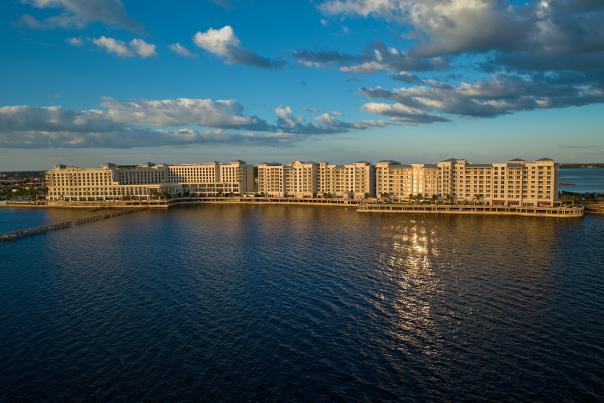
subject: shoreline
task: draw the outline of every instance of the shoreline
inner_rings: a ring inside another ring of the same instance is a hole
[[[0,203],[0,208],[37,208],[50,209],[54,208],[69,209],[99,209],[132,208],[167,209],[177,207],[212,205],[258,205],[272,206],[277,205],[288,206],[313,206],[354,208],[357,213],[383,214],[444,214],[522,216],[560,218],[578,218],[583,217],[585,212],[598,213],[602,210],[592,208],[586,209],[580,206],[570,207],[549,207],[515,206],[468,204],[425,204],[403,203],[388,203],[370,202],[352,199],[283,198],[247,198],[243,197],[229,198],[193,198],[189,197],[164,200],[138,200],[107,202],[53,202],[42,204],[30,204],[22,202],[10,203]]]

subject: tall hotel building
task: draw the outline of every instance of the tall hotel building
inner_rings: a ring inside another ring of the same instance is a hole
[[[326,162],[319,163],[318,192],[319,194],[339,197],[361,199],[375,196],[375,169],[369,162],[361,161],[340,166]]]
[[[194,196],[214,196],[226,194],[239,194],[255,191],[253,167],[242,161],[233,161],[229,163],[208,162],[210,163],[173,165],[147,163],[142,165],[132,166],[105,164],[98,168],[83,168],[58,165],[46,172],[45,178],[48,189],[47,200],[52,201],[97,201],[116,200],[128,198],[147,199],[164,194]]]
[[[554,160],[545,158],[532,162],[516,159],[501,163],[483,164],[472,164],[463,159],[451,159],[432,164],[415,164],[405,165],[392,161],[381,161],[376,164],[376,193],[379,198],[391,198],[404,200],[419,196],[427,199],[431,198],[463,203],[472,202],[479,202],[492,205],[552,206],[558,201],[559,181],[559,167]]]
[[[280,197],[302,197],[327,196],[349,198],[360,198],[371,197],[374,193],[374,174],[373,167],[367,162],[360,162],[339,166],[325,162],[320,163],[295,161],[287,164],[269,163],[258,164],[258,192],[267,196]]]

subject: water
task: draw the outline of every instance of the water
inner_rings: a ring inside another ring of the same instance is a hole
[[[604,399],[604,270],[604,216],[587,216],[583,219],[552,219],[519,217],[364,215],[340,208],[277,206],[207,206],[195,208],[143,212],[0,245],[0,401],[199,400],[264,401],[287,400],[442,400],[547,401],[598,400]]]
[[[98,214],[93,212],[95,210],[87,209],[64,209],[60,208],[50,209],[37,209],[7,208],[0,208],[0,233],[4,233],[26,228],[61,222]]]
[[[575,185],[568,186],[566,185],[561,185],[561,190],[565,191],[583,193],[604,193],[604,168],[575,168],[571,169],[560,169],[560,182],[575,183]]]

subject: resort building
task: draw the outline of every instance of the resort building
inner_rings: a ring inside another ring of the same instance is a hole
[[[257,186],[259,194],[271,197],[284,197],[286,192],[285,181],[285,174],[286,166],[278,163],[262,163],[258,165],[258,173]]]
[[[132,166],[109,164],[104,164],[97,168],[83,168],[58,165],[46,172],[47,200],[52,201],[99,201],[129,199],[149,199],[163,195],[178,196],[216,196],[230,194],[240,194],[254,191],[254,181],[253,166],[245,164],[242,160],[224,164],[215,162],[199,164],[169,165],[150,163]]]
[[[375,175],[374,168],[369,162],[361,161],[340,166],[326,162],[320,162],[318,170],[318,194],[322,196],[333,197],[361,199],[375,196]]]
[[[243,161],[238,160],[228,163],[223,163],[213,162],[197,164],[191,164],[169,165],[169,183],[177,183],[181,185],[183,194],[193,196],[218,196],[234,194],[241,194],[254,191],[254,179],[253,166],[245,164]]]
[[[266,196],[273,197],[313,197],[317,194],[318,174],[318,164],[311,162],[294,161],[287,164],[271,163],[262,163],[258,165],[258,192]]]
[[[458,203],[480,203],[495,205],[553,206],[558,200],[559,178],[559,166],[552,159],[544,158],[539,160],[529,162],[517,159],[501,163],[483,164],[472,164],[463,159],[452,159],[441,161],[434,165],[422,164],[403,165],[394,161],[381,161],[376,164],[376,193],[379,198],[389,198],[398,200],[425,199],[448,201]]]
[[[204,197],[236,195],[254,192],[270,197],[292,197],[296,198],[329,197],[352,199],[364,199],[372,197],[397,201],[424,201],[516,206],[553,206],[558,202],[559,182],[559,167],[553,159],[544,158],[533,162],[516,159],[500,163],[474,164],[464,159],[447,159],[434,164],[404,164],[394,161],[379,161],[373,166],[368,162],[363,161],[341,165],[295,161],[286,164],[276,163],[263,163],[258,165],[257,190],[255,184],[254,167],[238,160],[227,163],[215,162],[173,165],[159,164],[125,165],[105,164],[97,168],[82,168],[59,165],[46,172],[47,197],[48,201],[97,201],[131,199],[151,199],[160,196],[181,196]]]
[[[286,165],[284,170],[285,176],[285,195],[293,197],[312,197],[316,196],[318,188],[318,164],[313,162],[307,162],[295,161]]]

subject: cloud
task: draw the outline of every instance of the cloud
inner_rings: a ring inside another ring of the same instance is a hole
[[[265,121],[257,117],[244,115],[242,105],[235,100],[193,99],[187,98],[138,101],[140,102],[122,102],[109,98],[105,98],[102,104],[106,116],[116,122],[150,126],[155,127],[165,127],[189,125],[194,125],[218,128],[232,128],[252,130],[266,130],[269,126]]]
[[[279,124],[290,127],[294,127],[304,119],[302,118],[295,118],[292,111],[291,107],[287,106],[278,106],[275,110],[276,115],[278,116],[278,120]]]
[[[198,56],[194,53],[193,53],[179,43],[177,43],[179,42],[168,45],[169,49],[175,53],[183,57],[192,58],[194,58]]]
[[[284,61],[275,60],[261,56],[243,47],[240,41],[231,27],[227,25],[219,29],[210,28],[207,32],[197,32],[193,38],[194,43],[199,47],[217,56],[229,64],[240,64],[254,67],[272,69],[278,69],[283,67],[285,63]]]
[[[72,46],[76,47],[80,47],[83,43],[83,39],[79,37],[71,37],[66,39],[66,43],[67,43]]]
[[[168,145],[218,143],[226,144],[279,145],[290,144],[310,136],[343,133],[350,131],[385,126],[387,122],[379,121],[344,122],[336,118],[339,114],[332,114],[330,118],[316,119],[316,123],[304,123],[302,117],[294,118],[291,106],[276,107],[277,120],[274,124],[257,117],[244,114],[242,105],[233,100],[187,99],[189,98],[122,102],[106,97],[98,109],[76,110],[59,106],[37,107],[24,105],[0,107],[0,148],[96,147],[120,148],[129,147],[148,147]]]
[[[383,115],[392,118],[397,123],[414,125],[418,124],[440,122],[446,122],[448,119],[438,116],[425,113],[422,109],[409,107],[409,106],[399,103],[391,104],[379,103],[375,103],[365,103],[363,106],[363,110],[369,113]]]
[[[130,42],[130,46],[133,52],[140,57],[145,58],[152,57],[157,55],[156,50],[156,46],[148,43],[141,39],[132,39]]]
[[[595,148],[598,146],[594,145],[590,145],[574,144],[561,144],[557,146],[561,148],[572,149],[588,149]]]
[[[148,43],[141,39],[136,38],[131,40],[127,45],[124,41],[113,39],[110,37],[102,36],[100,37],[91,39],[91,42],[95,45],[121,57],[129,58],[137,56],[143,58],[153,57],[157,55],[156,46]]]
[[[101,36],[102,37],[92,39],[92,43],[99,47],[103,48],[109,52],[117,55],[123,57],[132,57],[134,54],[127,46],[124,42],[109,37]]]
[[[399,72],[390,76],[393,80],[397,81],[401,81],[409,84],[412,83],[421,81],[420,78],[415,75],[405,72]]]
[[[410,26],[415,30],[411,33],[418,43],[415,52],[420,55],[427,56],[439,55],[463,51],[491,49],[494,47],[505,46],[521,39],[527,27],[524,11],[526,7],[514,7],[506,1],[494,0],[329,0],[320,4],[319,8],[325,15],[335,15],[373,17]]]
[[[361,93],[371,98],[387,99],[396,103],[381,112],[390,113],[403,106],[425,111],[477,117],[494,117],[519,111],[584,105],[603,102],[604,82],[604,2],[596,0],[543,0],[525,3],[497,0],[325,0],[317,6],[325,17],[334,17],[338,20],[351,17],[376,19],[405,32],[403,38],[408,44],[404,50],[391,49],[381,45],[359,56],[332,52],[299,52],[293,56],[300,62],[310,66],[333,65],[348,73],[391,71],[391,78],[412,86],[388,90],[380,87],[362,89]],[[449,77],[446,81],[434,79],[436,72],[453,70],[457,77]],[[415,72],[431,72],[432,79],[418,78]]]
[[[99,22],[110,27],[120,27],[132,31],[141,32],[142,30],[138,23],[131,19],[126,12],[125,8],[120,0],[22,0],[22,3],[40,9],[59,9],[61,13],[57,15],[49,17],[39,20],[27,14],[22,16],[19,22],[23,25],[35,29],[66,28],[82,28],[86,26],[91,22]]]
[[[309,67],[315,67],[334,66],[338,67],[340,71],[347,73],[373,73],[383,71],[405,72],[410,71],[429,71],[442,70],[448,67],[448,60],[444,57],[418,57],[392,47],[388,47],[381,42],[375,41],[363,54],[355,55],[333,51],[315,51],[303,50],[295,52],[292,56],[300,63]]]
[[[604,102],[604,90],[595,83],[590,84],[583,80],[571,80],[567,77],[546,75],[538,76],[527,76],[500,75],[484,80],[453,85],[432,80],[424,80],[421,85],[391,89],[379,87],[361,89],[361,94],[373,99],[386,99],[406,107],[427,112],[436,112],[475,117],[493,117],[517,111],[575,106]]]
[[[443,56],[455,54],[494,54],[494,61],[497,65],[513,69],[549,71],[570,69],[581,70],[597,68],[601,71],[604,67],[598,62],[604,55],[604,28],[601,22],[604,18],[604,3],[596,0],[544,0],[526,4],[515,4],[508,1],[492,0],[327,0],[318,6],[325,15],[372,17],[410,28],[408,36],[415,42],[409,49],[409,55],[428,57]]]

